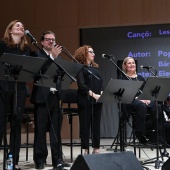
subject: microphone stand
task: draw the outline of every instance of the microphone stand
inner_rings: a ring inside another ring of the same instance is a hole
[[[118,98],[119,100],[118,99],[119,103],[118,105],[119,109],[119,128],[118,133],[116,138],[119,139],[117,138],[119,134],[120,136],[119,135],[120,142],[120,150],[123,151],[125,150],[124,145],[124,139],[125,141],[124,136],[125,127],[123,124],[123,135],[122,132],[122,120],[123,122],[122,116],[121,101],[121,97]],[[117,69],[129,80],[131,80],[124,71],[123,72],[121,68],[120,70],[120,67],[113,61],[111,57],[108,57],[108,60],[115,66],[116,66]],[[112,143],[111,147],[111,149],[113,145]],[[114,141],[113,144],[115,141],[114,139]]]
[[[113,61],[111,57],[108,57],[108,59],[112,64],[116,66],[119,71],[129,80],[131,80],[124,71],[123,72],[121,68],[120,70],[120,67]]]
[[[157,75],[157,71],[158,70],[154,69],[155,73],[151,70],[149,69],[151,68],[146,68],[148,72],[149,72],[154,76],[156,77]]]
[[[60,156],[60,159],[62,159],[61,157],[63,156],[59,153],[62,153],[61,144],[61,117],[62,113],[61,98],[62,81],[62,76],[64,75],[63,73],[67,74],[72,80],[76,82],[76,79],[69,74],[65,69],[53,60],[50,58],[51,57],[47,55],[43,49],[38,46],[36,41],[37,40],[33,39],[31,41],[33,45],[43,53],[46,57],[47,58],[53,62],[58,68],[57,75],[56,88],[58,91],[57,96],[58,94],[58,102],[57,100],[59,108],[58,119],[59,119],[58,126],[58,131],[57,135],[58,133],[57,139],[58,137],[57,141],[59,146],[58,148],[58,152]]]
[[[155,167],[157,170],[160,166],[160,163],[162,163],[159,159],[159,157],[161,157],[163,160],[163,156],[167,156],[168,158],[169,153],[167,153],[166,146],[166,141],[165,143],[164,141],[163,147],[164,151],[162,153],[159,145],[159,131],[158,127],[159,115],[158,102],[157,97],[159,93],[160,88],[161,87],[157,86],[152,93],[154,94],[151,94],[155,97],[156,107],[156,158],[152,158],[143,162],[143,165],[151,163],[155,163]],[[158,70],[154,69],[155,73],[151,70],[149,69],[151,68],[145,68],[155,77],[157,77],[157,71]],[[159,149],[160,151],[160,156],[159,155]],[[151,161],[155,159],[156,159],[155,161]],[[162,105],[161,108],[162,110]],[[160,119],[162,120],[162,118]],[[160,122],[162,123],[162,121]],[[165,128],[164,126],[163,128]],[[164,131],[164,129],[162,130]],[[166,132],[162,132],[164,133]],[[163,140],[165,141],[165,139]]]

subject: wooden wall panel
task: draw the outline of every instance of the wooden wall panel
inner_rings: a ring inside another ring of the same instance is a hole
[[[168,10],[166,12],[167,6],[167,1],[169,0],[144,0],[143,3],[144,3],[143,6],[143,20],[144,24],[148,24],[161,23],[165,23],[167,18],[166,19],[166,14]]]
[[[36,26],[35,25],[36,21],[41,19],[40,17],[36,17],[38,12],[39,12],[36,5],[35,5],[33,0],[29,1],[30,0],[18,0],[16,4],[16,1],[15,1],[5,0],[7,1],[3,1],[0,6],[0,16],[1,20],[0,29],[0,37],[1,39],[7,26],[11,21],[17,19],[22,21],[26,29],[27,28],[31,28],[32,25]]]
[[[58,40],[60,44],[68,49],[71,53],[73,55],[75,50],[79,47],[79,29],[76,28],[78,27],[69,27],[69,29],[66,28],[68,27],[63,27],[56,30],[57,38],[57,42]]]
[[[77,22],[79,23],[77,23],[79,27],[94,26],[94,27],[99,25],[99,0],[95,0],[91,1],[92,0],[88,0],[84,1],[82,0],[81,1],[77,1],[78,5],[77,6],[77,16],[78,20]]]
[[[41,28],[41,26],[45,27],[49,29],[49,27],[54,27],[52,28],[59,27],[71,27],[77,25],[77,12],[75,6],[76,8],[76,0],[72,0],[68,5],[68,1],[59,1],[53,0],[47,1],[44,0],[40,2],[46,1],[45,2],[46,3],[41,3],[38,1],[36,1],[37,11],[35,16],[37,21],[35,26],[38,28]],[[42,5],[39,7],[40,3]],[[34,28],[34,25],[33,26]]]
[[[100,26],[107,26],[120,25],[121,21],[121,1],[119,0],[108,0],[104,2],[106,3],[103,3],[103,0],[100,0],[99,3],[99,22]]]
[[[143,22],[143,12],[142,8],[143,4],[143,1],[139,0],[131,0],[129,1],[125,0],[121,0],[121,17],[120,15],[121,19],[121,25],[131,25],[135,23],[135,24],[139,24]]]
[[[165,11],[167,12],[164,12],[166,16],[166,21],[164,22],[169,23],[170,23],[170,1],[168,0],[166,0],[165,4],[166,2],[166,10]]]

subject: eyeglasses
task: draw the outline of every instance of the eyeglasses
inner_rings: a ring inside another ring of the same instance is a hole
[[[89,53],[94,54],[94,51],[88,51]]]
[[[55,42],[55,39],[53,38],[44,38],[44,40],[49,42],[50,41]]]

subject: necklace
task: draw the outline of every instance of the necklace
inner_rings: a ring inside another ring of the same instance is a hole
[[[134,80],[138,81],[137,75],[136,77],[132,78],[129,79]]]
[[[134,80],[138,81],[137,75],[135,73],[135,76],[130,76],[127,74],[126,74],[129,79],[130,80]]]

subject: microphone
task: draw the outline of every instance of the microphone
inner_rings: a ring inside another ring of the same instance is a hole
[[[33,37],[29,31],[30,30],[25,30],[25,35],[26,35],[31,38],[31,41],[37,43],[36,39]]]
[[[155,68],[152,66],[145,66],[141,65],[140,68],[142,69],[146,69]]]
[[[55,47],[58,45],[55,43],[52,45]],[[60,46],[63,50],[64,46],[62,46],[58,44],[59,47]]]
[[[113,55],[106,54],[102,54],[102,58],[106,58],[111,59],[109,58],[115,59]]]

